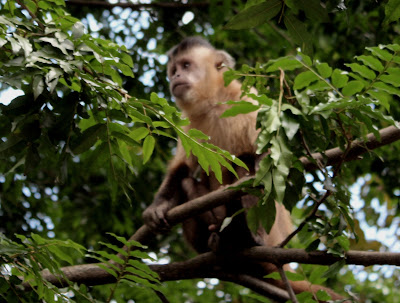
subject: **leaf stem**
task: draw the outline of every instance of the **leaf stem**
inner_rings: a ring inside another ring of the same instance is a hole
[[[341,98],[345,98],[345,97],[340,91],[324,78],[316,72],[316,71],[306,64],[301,60],[295,57],[294,57],[297,61],[301,63],[304,67],[313,73],[321,80],[327,84],[332,90],[337,92]]]
[[[45,28],[44,24],[39,21],[37,16],[32,12],[29,9],[26,5],[19,0],[16,0],[16,1],[21,7],[27,11],[32,18],[33,19],[38,23],[38,25],[43,32],[45,29]]]

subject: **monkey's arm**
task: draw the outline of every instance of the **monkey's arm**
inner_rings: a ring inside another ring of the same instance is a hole
[[[143,213],[143,219],[145,224],[149,226],[150,229],[154,231],[159,230],[165,230],[169,228],[169,225],[165,217],[167,211],[186,200],[183,194],[181,182],[185,178],[189,176],[189,167],[186,162],[183,149],[179,144],[175,158],[172,160],[167,173],[155,197],[153,202]]]

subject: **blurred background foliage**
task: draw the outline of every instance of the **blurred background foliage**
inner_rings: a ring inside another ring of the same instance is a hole
[[[195,35],[205,36],[214,45],[232,54],[240,68],[243,63],[250,66],[290,54],[295,55],[299,47],[314,59],[327,63],[333,68],[344,68],[343,64],[364,53],[366,47],[382,44],[400,43],[399,1],[354,1],[338,0],[286,1],[286,14],[293,17],[299,25],[297,34],[284,23],[280,12],[254,28],[238,30],[227,29],[226,25],[240,11],[264,1],[242,1],[228,0],[115,2],[82,0],[65,1],[65,10],[82,22],[88,35],[95,38],[106,39],[126,48],[133,61],[134,78],[121,74],[122,87],[132,96],[149,100],[152,91],[172,102],[165,72],[166,51],[185,37]],[[119,244],[106,232],[111,232],[129,238],[142,224],[141,213],[151,202],[164,174],[168,160],[174,152],[175,140],[164,136],[159,136],[151,159],[143,166],[140,149],[132,151],[133,171],[117,167],[117,171],[128,185],[123,191],[111,176],[110,164],[90,153],[72,157],[61,150],[69,131],[63,119],[71,119],[74,113],[70,111],[70,102],[77,96],[64,94],[59,97],[48,110],[53,111],[57,122],[47,137],[26,146],[16,145],[10,150],[3,148],[0,152],[0,232],[15,241],[15,234],[28,235],[33,232],[43,237],[72,240],[87,248],[99,249],[99,241]],[[352,244],[352,249],[367,250],[395,251],[399,249],[399,241],[400,143],[393,143],[364,156],[362,162],[349,163],[341,175],[341,182],[355,193],[354,198],[355,225],[360,240]],[[328,286],[336,289],[345,286],[359,295],[362,302],[398,302],[400,273],[396,268],[384,266],[365,269],[353,265],[342,269],[339,277],[328,280]],[[168,282],[161,289],[171,302],[269,302],[241,287],[212,280]],[[154,238],[151,248],[155,251],[152,255],[163,261],[182,260],[193,254],[182,242],[182,230],[177,226],[172,233]],[[132,288],[123,285],[117,289],[114,298],[119,302],[154,302],[154,296],[149,290]],[[31,111],[35,104],[27,105],[22,98],[20,107],[15,101],[16,108],[2,107],[0,122],[0,137],[7,137],[13,126],[3,112],[15,110],[14,117]],[[32,120],[22,131],[30,138],[38,138],[39,121],[46,126],[46,121],[36,119],[32,110]],[[0,102],[8,105],[12,86],[1,78]],[[1,0],[0,13],[10,13],[10,6],[21,12],[21,2]],[[390,98],[390,113],[396,120],[400,120],[399,98]],[[95,286],[91,291],[92,295],[100,300],[109,296],[109,289]],[[29,92],[29,83],[22,83],[21,89]],[[171,129],[165,129],[168,134],[176,136]],[[318,181],[318,175],[314,174],[310,180]],[[22,158],[26,159],[25,166],[19,165]],[[295,210],[293,214],[299,218],[301,213]],[[304,271],[309,272],[312,267],[304,266]],[[6,57],[0,54],[0,63]],[[64,5],[55,0],[54,5]]]

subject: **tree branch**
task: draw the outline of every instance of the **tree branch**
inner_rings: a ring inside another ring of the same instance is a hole
[[[330,265],[343,259],[323,251],[307,252],[301,249],[287,249],[262,246],[258,246],[247,249],[239,253],[237,256],[243,260],[262,261],[277,264],[284,264],[292,262],[295,262],[303,264],[307,264]],[[351,251],[346,252],[344,258],[346,264],[369,266],[374,265],[389,265],[400,266],[400,253],[386,252],[358,251]]]
[[[275,288],[263,281],[256,278],[235,273],[229,273],[220,269],[217,257],[211,252],[197,256],[191,260],[164,265],[150,265],[151,269],[160,275],[161,281],[213,277],[237,283],[250,288],[257,292],[270,296],[281,296],[281,300],[288,300],[287,293],[280,289],[272,295],[269,291]],[[327,265],[332,264],[342,259],[323,252],[314,252],[308,253],[300,249],[289,249],[266,247],[252,247],[237,254],[222,255],[224,259],[236,258],[235,262],[263,261],[275,264],[284,264],[292,262]],[[252,177],[245,177],[232,184],[173,208],[167,214],[167,218],[172,226],[188,218],[225,203],[244,194],[243,192],[231,189],[228,187],[237,186]],[[114,277],[94,264],[86,264],[61,268],[65,275],[70,281],[91,285],[98,285],[111,283],[115,281]],[[393,142],[400,139],[400,130],[394,127],[389,127],[380,131],[381,141],[377,140],[374,135],[367,135],[368,142],[354,141],[345,160],[349,161],[368,151]],[[346,263],[366,266],[386,264],[400,266],[400,253],[350,251],[345,254],[344,259]],[[147,226],[142,226],[130,239],[145,243],[153,236]],[[326,151],[327,163],[331,165],[340,160],[344,152],[336,148]],[[57,286],[65,286],[65,281],[47,272],[43,272],[43,278]],[[302,161],[307,170],[311,170],[316,167],[312,162],[304,158]],[[314,158],[322,157],[322,154],[314,154]]]
[[[227,268],[234,268],[230,266],[221,267],[221,259],[226,264],[230,264],[259,262],[268,262],[276,264],[285,264],[291,262],[296,262],[306,264],[313,264],[330,265],[342,259],[321,251],[308,253],[300,249],[291,249],[275,248],[262,246],[250,248],[236,254],[229,253],[228,255],[216,255],[210,252],[199,255],[189,260],[163,265],[149,265],[151,269],[159,274],[161,282],[186,279],[205,278],[217,278],[221,280],[233,282],[249,288],[259,293],[280,301],[285,301],[289,299],[288,294],[284,291],[262,280],[252,276],[247,273],[243,274],[228,271]],[[66,267],[61,269],[69,281],[87,285],[89,286],[107,284],[115,282],[115,278],[110,274],[95,264],[86,264]],[[371,252],[357,251],[350,251],[345,254],[344,260],[347,264],[351,264],[368,266],[373,265],[393,265],[400,266],[400,253]],[[44,270],[42,277],[59,288],[67,285],[65,280],[52,274]]]
[[[251,177],[244,177],[232,184],[224,186],[219,189],[175,207],[166,213],[166,218],[170,225],[173,226],[187,219],[200,214],[206,211],[227,203],[241,196],[247,194],[239,190],[229,189],[231,187],[235,187],[251,179]],[[145,224],[129,239],[134,240],[144,244],[154,235]]]
[[[373,133],[366,135],[366,141],[358,140],[353,141],[344,159],[346,162],[357,159],[361,155],[364,153],[380,147],[386,145],[390,144],[400,139],[400,129],[394,126],[390,126],[379,131],[380,137],[380,141]],[[338,147],[325,151],[324,156],[320,153],[316,153],[312,155],[313,159],[316,161],[322,161],[324,164],[326,159],[326,166],[329,166],[338,163],[343,156],[345,152]],[[311,161],[303,156],[300,160],[303,164],[306,170],[311,171],[317,169],[317,166],[314,161]]]

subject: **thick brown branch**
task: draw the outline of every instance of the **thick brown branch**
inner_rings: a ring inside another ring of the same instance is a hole
[[[382,146],[390,144],[400,139],[400,129],[393,126],[390,126],[379,131],[380,135],[380,140],[377,139],[374,134],[368,134],[366,141],[357,140],[353,142],[345,157],[344,161],[349,161],[354,160],[364,153]],[[343,156],[345,152],[339,148],[333,148],[325,152],[325,159],[322,154],[318,153],[312,155],[315,160],[325,162],[324,160],[326,159],[326,165],[329,166],[338,163]],[[304,166],[307,171],[315,170],[317,167],[315,163],[304,157],[300,159]]]
[[[260,293],[271,295],[271,290],[274,294],[276,288],[263,281],[253,277],[241,275],[236,273],[228,272],[220,267],[220,261],[229,262],[242,262],[260,261],[278,264],[283,264],[291,262],[295,262],[305,264],[311,264],[330,265],[342,259],[323,252],[312,252],[308,253],[300,249],[288,249],[265,247],[254,247],[243,251],[235,255],[231,254],[218,256],[210,252],[199,255],[189,260],[181,262],[177,262],[165,265],[150,265],[151,269],[159,274],[161,282],[186,279],[203,278],[218,278],[222,280],[234,282],[250,288]],[[115,278],[107,272],[99,267],[95,264],[80,265],[65,267],[62,270],[68,280],[81,284],[90,285],[101,285],[115,282]],[[374,265],[391,265],[400,266],[400,253],[350,251],[345,254],[345,260],[347,264],[351,264],[367,266]],[[64,281],[46,271],[43,274],[43,278],[56,286],[61,287],[66,285]],[[287,293],[281,290],[276,296],[284,295],[287,299]]]
[[[330,265],[342,259],[325,252],[319,251],[307,253],[305,250],[299,249],[286,249],[261,246],[259,247],[254,247],[241,252],[240,255],[244,260],[264,261],[276,264],[283,264],[291,262],[295,262],[305,264],[309,264]],[[348,264],[368,266],[373,265],[391,265],[400,266],[400,253],[384,252],[358,251],[348,251],[345,255],[344,261]]]
[[[66,5],[82,6],[86,6],[91,7],[89,6],[101,7],[109,9],[114,7],[129,8],[133,10],[150,9],[154,8],[161,9],[169,8],[180,9],[184,9],[201,8],[208,7],[210,3],[206,2],[185,3],[177,2],[164,2],[140,3],[122,2],[112,3],[105,1],[100,1],[78,0],[70,0],[66,1]]]
[[[205,253],[187,261],[179,262],[163,265],[150,265],[151,269],[159,274],[160,282],[186,279],[205,278],[217,278],[221,280],[236,283],[249,288],[256,292],[266,296],[279,302],[286,302],[289,298],[286,292],[260,279],[244,274],[231,273],[221,269],[218,265],[218,261],[216,255],[212,253]],[[62,268],[66,278],[72,282],[88,285],[101,285],[115,282],[115,278],[106,271],[95,264],[86,264],[84,265],[79,265]],[[63,287],[67,285],[64,280],[51,274],[47,271],[42,273],[42,277],[57,287]]]
[[[166,218],[171,226],[175,225],[187,219],[200,214],[208,210],[227,203],[245,194],[244,192],[227,188],[231,187],[238,186],[242,183],[248,181],[251,177],[244,177],[233,184],[224,186],[217,190],[200,197],[187,202],[172,209],[166,214]],[[147,226],[143,226],[129,239],[141,242],[142,244],[146,244],[148,240],[153,234]]]

